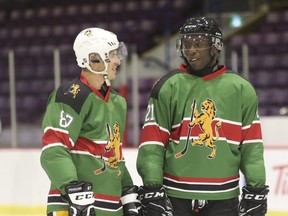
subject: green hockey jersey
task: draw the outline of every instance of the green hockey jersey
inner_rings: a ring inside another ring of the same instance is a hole
[[[109,87],[105,97],[102,96],[98,90],[89,85],[86,79],[82,76],[62,85],[51,94],[45,114],[42,125],[44,133],[42,141],[43,145],[41,157],[41,164],[48,176],[51,182],[51,188],[48,197],[47,213],[58,210],[67,210],[68,204],[61,199],[61,194],[65,194],[65,187],[69,182],[78,181],[92,182],[95,201],[95,205],[96,215],[110,216],[119,215],[123,215],[122,206],[120,200],[122,191],[132,186],[133,182],[127,169],[122,152],[122,146],[123,134],[125,129],[127,106],[125,99]]]
[[[229,199],[239,195],[239,169],[244,173],[248,186],[265,186],[265,171],[263,157],[263,144],[259,117],[257,113],[258,109],[258,100],[254,89],[248,81],[233,72],[227,72],[225,65],[219,66],[219,70],[209,75],[202,77],[193,76],[186,71],[185,65],[181,65],[178,69],[166,75],[156,82],[151,92],[141,136],[137,162],[137,169],[145,185],[164,185],[169,196],[190,199],[214,200]]]

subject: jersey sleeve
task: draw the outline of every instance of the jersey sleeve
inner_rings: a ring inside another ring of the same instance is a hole
[[[163,171],[164,159],[167,145],[169,141],[169,137],[171,129],[171,115],[170,98],[165,95],[171,95],[169,92],[169,88],[163,88],[162,83],[157,83],[152,90],[151,95],[149,100],[145,117],[145,122],[141,132],[140,143],[137,160],[137,168],[138,172],[142,179],[144,185],[163,185]]]
[[[80,112],[68,103],[62,101],[60,97],[60,100],[58,95],[64,93],[54,91],[51,96],[49,100],[47,108],[43,119],[42,126],[44,133],[42,139],[42,151],[40,159],[42,167],[48,176],[52,184],[56,186],[60,190],[64,193],[64,188],[66,184],[73,181],[77,181],[77,174],[76,169],[71,157],[70,151],[73,147],[80,133],[83,118],[80,114]]]
[[[247,185],[254,187],[260,187],[265,185],[266,178],[265,173],[264,158],[263,153],[264,149],[263,145],[260,120],[258,113],[258,99],[256,93],[254,89],[250,84],[243,89],[242,97],[241,100],[243,101],[242,110],[242,131],[241,154],[241,170],[245,177]]]
[[[133,186],[133,181],[130,174],[128,169],[127,168],[125,164],[125,162],[120,162],[123,163],[123,170],[122,185],[122,191],[126,191],[128,189],[132,186]]]

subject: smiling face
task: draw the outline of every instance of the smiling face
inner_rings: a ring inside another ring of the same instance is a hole
[[[217,49],[211,43],[208,37],[204,34],[189,34],[182,38],[182,47],[181,49],[183,53],[183,55],[187,60],[189,64],[192,68],[194,70],[201,70],[205,68],[209,63],[211,59],[212,55],[213,57],[216,51],[217,53]],[[214,62],[210,65],[213,65],[217,62]]]
[[[113,50],[109,52],[109,58],[110,62],[107,63],[107,68],[106,70],[108,75],[108,79],[110,80],[114,80],[116,77],[117,68],[121,63],[117,55],[117,50]],[[101,58],[99,54],[95,53],[93,53],[89,55],[90,61],[90,65],[93,71],[101,72],[105,70],[105,66],[104,62]]]
[[[108,78],[110,80],[114,80],[116,77],[117,68],[121,63],[121,62],[117,54],[117,50],[113,50],[109,52],[109,55],[110,63],[108,63],[108,70],[107,68]]]

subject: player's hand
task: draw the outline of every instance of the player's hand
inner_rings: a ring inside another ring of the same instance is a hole
[[[121,199],[121,202],[123,206],[123,210],[124,216],[138,216],[142,215],[140,213],[141,204],[139,200],[137,199],[138,195],[138,188],[137,186],[133,186],[127,190],[123,192]]]
[[[241,200],[239,206],[239,216],[265,216],[265,215],[267,211],[267,195],[269,191],[269,187],[267,186],[259,188],[249,187],[248,186],[242,188],[242,193]]]
[[[94,200],[94,198],[92,188],[92,184],[87,182],[72,182],[65,187],[66,195],[62,196],[65,201],[69,203],[69,216],[95,216],[94,205],[93,206]]]
[[[163,186],[142,186],[144,187],[139,187],[138,193],[138,197],[141,202],[142,210],[142,215],[145,216],[173,216],[173,210],[172,205],[169,199]]]

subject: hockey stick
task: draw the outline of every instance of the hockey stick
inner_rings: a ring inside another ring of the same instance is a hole
[[[106,170],[106,165],[104,160],[102,156],[101,157],[103,162],[103,166],[100,168],[94,171],[95,175],[98,175],[102,173]],[[111,132],[111,130],[108,123],[106,125],[106,130],[108,134],[109,138],[110,141]],[[109,142],[109,141],[107,141],[107,145]],[[105,151],[106,152],[107,152],[106,148]]]
[[[94,171],[95,175],[98,175],[102,173],[106,170],[106,165],[104,160],[102,158],[103,164],[104,165],[100,168]]]
[[[186,141],[184,149],[180,152],[176,153],[174,156],[175,158],[179,158],[181,157],[187,152],[189,144],[190,132],[191,134],[192,127],[187,126],[189,127]],[[196,104],[196,99],[194,99],[191,108],[192,112],[191,110],[190,122],[192,122],[194,117],[194,112]],[[193,137],[192,140],[193,142]]]
[[[107,145],[109,142],[110,140],[111,142],[111,135],[112,137],[111,130],[111,129],[108,123],[106,123],[106,132],[107,132],[109,137],[109,141],[107,141]]]

